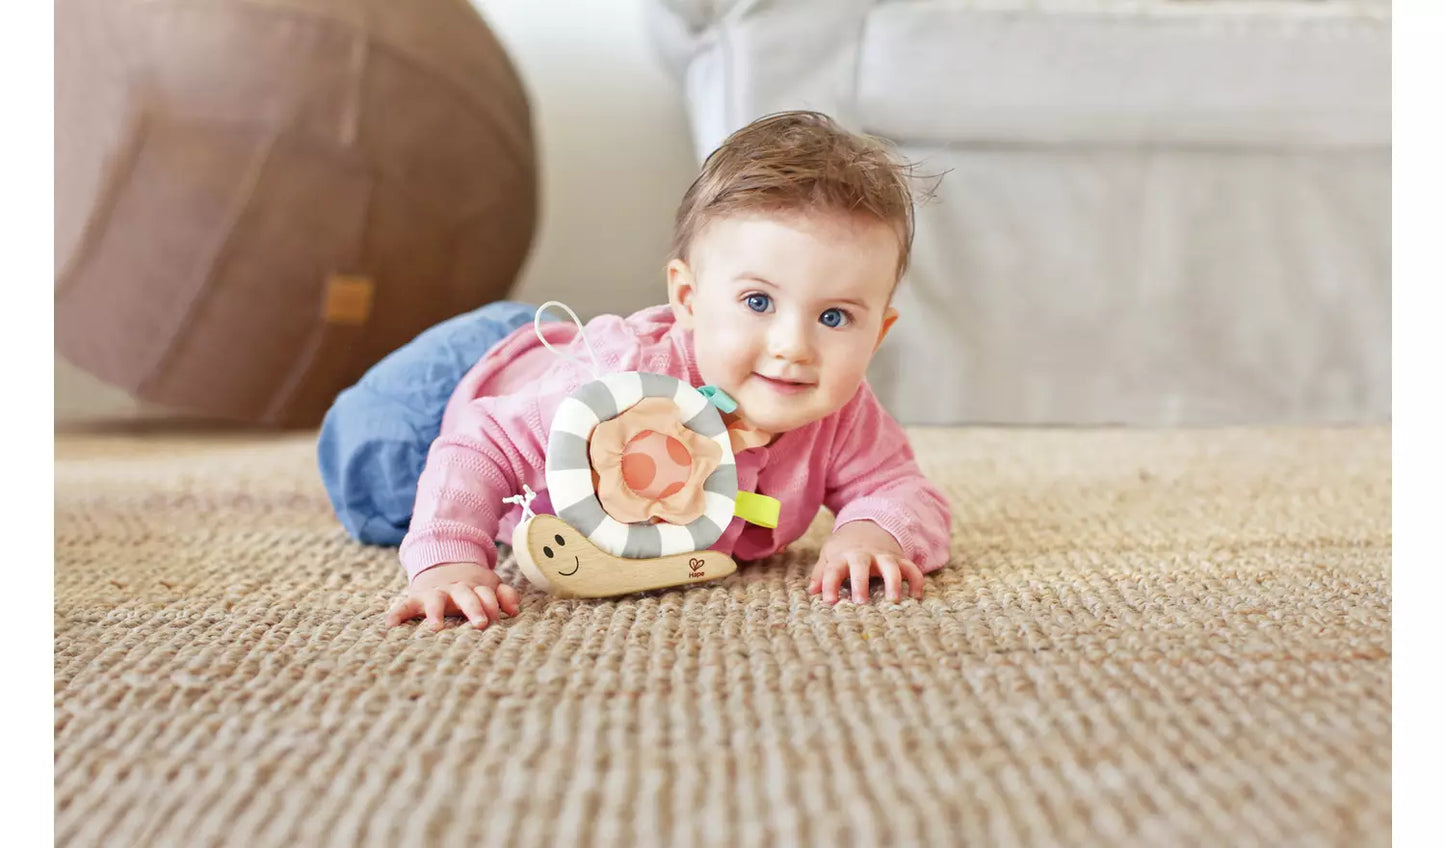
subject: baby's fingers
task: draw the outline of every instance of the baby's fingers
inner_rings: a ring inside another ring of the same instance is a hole
[[[867,602],[869,593],[869,584],[872,568],[872,554],[860,552],[850,552],[845,555],[849,566],[849,574],[854,604],[863,604]]]
[[[520,596],[516,589],[505,583],[500,583],[495,591],[500,609],[509,616],[517,616],[520,612]]]
[[[396,601],[387,612],[386,623],[388,627],[394,627],[424,614],[424,610],[419,600],[409,596],[404,596]]]
[[[901,569],[898,560],[891,556],[884,555],[877,558],[878,570],[884,581],[885,598],[893,603],[901,600]]]
[[[840,587],[847,574],[846,563],[831,562],[823,568],[821,576],[821,587],[823,600],[829,604],[836,604],[839,599]]]
[[[481,606],[485,608],[486,619],[479,626],[484,627],[499,621],[501,617],[497,597],[493,588],[485,585],[480,585],[470,588],[470,594],[474,600],[478,600]]]
[[[438,589],[427,591],[422,598],[422,604],[425,611],[427,623],[434,630],[438,631],[443,629],[448,597],[442,590]]]
[[[901,560],[901,566],[903,574],[909,584],[911,596],[916,600],[922,601],[923,595],[924,575],[921,568],[913,560]]]
[[[450,587],[449,594],[451,599],[474,627],[485,628],[490,623],[489,619],[491,611],[485,608],[484,602],[478,598],[483,587],[476,587],[475,592],[472,586],[455,584]]]
[[[825,556],[820,555],[813,568],[810,577],[807,590],[808,594],[817,594],[822,589],[822,578],[827,561]]]

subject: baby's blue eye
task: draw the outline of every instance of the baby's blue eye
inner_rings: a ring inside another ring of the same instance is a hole
[[[754,311],[760,313],[768,311],[772,301],[768,295],[755,293],[748,296],[745,301],[748,307]]]
[[[843,325],[847,322],[848,318],[847,314],[841,310],[836,308],[830,308],[822,313],[819,320],[826,326],[832,328],[836,328]]]

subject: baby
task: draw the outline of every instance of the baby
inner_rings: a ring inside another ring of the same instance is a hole
[[[945,565],[952,517],[942,493],[923,477],[901,426],[881,407],[864,379],[869,362],[899,314],[890,304],[911,248],[913,204],[905,170],[880,142],[848,132],[819,113],[791,112],[767,116],[737,131],[709,156],[679,207],[667,275],[668,303],[623,318],[606,314],[587,323],[586,338],[605,372],[636,370],[659,373],[722,389],[739,407],[726,418],[734,447],[739,489],[777,498],[783,506],[774,530],[733,519],[713,548],[743,561],[763,559],[804,535],[821,505],[836,513],[836,525],[813,567],[808,590],[833,605],[847,579],[854,603],[867,602],[870,577],[879,576],[888,600],[922,596],[924,575]],[[323,478],[342,523],[361,541],[396,545],[409,580],[408,592],[387,613],[390,626],[421,617],[438,630],[446,615],[461,614],[478,628],[519,613],[519,593],[495,574],[496,539],[509,539],[523,508],[502,503],[528,486],[539,493],[533,511],[551,512],[544,478],[547,434],[558,404],[594,375],[576,361],[557,357],[537,340],[530,306],[496,302],[431,329],[385,360],[339,397],[323,425],[319,449]],[[542,324],[548,342],[561,349],[580,333],[575,323]]]

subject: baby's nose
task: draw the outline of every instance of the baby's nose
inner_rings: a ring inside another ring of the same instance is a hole
[[[811,354],[810,342],[806,332],[787,325],[783,322],[778,322],[773,328],[769,338],[769,345],[770,353],[775,357],[793,361],[805,361],[809,359]]]

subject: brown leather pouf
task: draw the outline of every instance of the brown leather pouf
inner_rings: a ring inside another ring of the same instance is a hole
[[[335,396],[380,358],[435,322],[506,295],[531,243],[537,214],[536,162],[527,98],[505,51],[473,8],[463,0],[58,0],[56,7],[56,341],[65,359],[144,400],[205,416],[275,425],[314,426]]]

